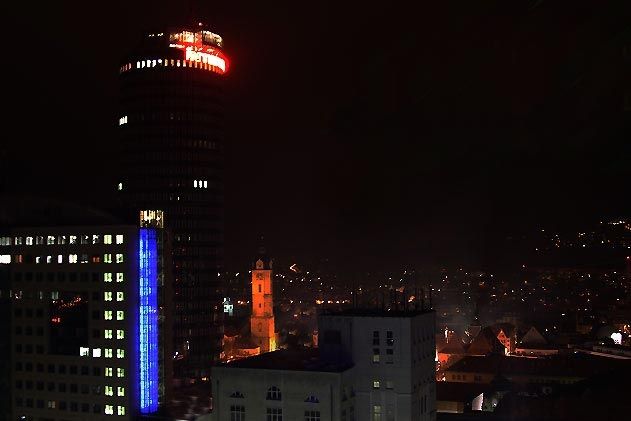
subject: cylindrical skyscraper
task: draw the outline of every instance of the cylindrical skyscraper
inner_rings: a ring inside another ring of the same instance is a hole
[[[219,358],[223,337],[219,272],[222,265],[223,223],[223,191],[222,176],[223,102],[222,79],[228,68],[228,61],[223,51],[223,38],[199,26],[149,33],[140,44],[123,62],[120,69],[120,113],[118,117],[121,165],[117,187],[124,208],[135,218],[140,210],[160,210],[164,212],[165,227],[171,230],[173,241],[174,299],[173,312],[175,365],[176,375],[207,376],[210,365]]]

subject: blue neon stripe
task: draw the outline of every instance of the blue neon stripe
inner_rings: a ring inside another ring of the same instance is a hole
[[[158,300],[157,237],[155,229],[140,228],[139,241],[139,310],[138,327],[139,367],[140,411],[143,415],[158,411]]]

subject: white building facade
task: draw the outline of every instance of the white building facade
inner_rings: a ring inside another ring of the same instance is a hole
[[[289,420],[294,421],[430,421],[436,419],[435,350],[434,326],[435,318],[433,311],[412,311],[390,312],[366,310],[349,311],[319,315],[319,349],[299,352],[278,351],[216,367],[213,371],[213,412],[211,419],[218,421],[239,421],[254,419],[269,421]]]

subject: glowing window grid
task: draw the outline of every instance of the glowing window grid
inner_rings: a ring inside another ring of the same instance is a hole
[[[141,228],[139,239],[139,308],[138,331],[139,363],[139,401],[140,412],[144,414],[152,413],[158,411],[158,323],[157,256],[157,238],[155,229]]]

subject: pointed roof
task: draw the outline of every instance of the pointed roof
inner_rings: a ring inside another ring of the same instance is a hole
[[[549,343],[533,325],[520,339],[520,345],[546,345]]]
[[[467,353],[471,355],[486,355],[492,353],[503,353],[505,348],[503,344],[498,340],[495,332],[489,327],[485,327],[480,332],[473,340],[467,349]]]
[[[264,238],[262,235],[259,240],[259,244],[257,256],[255,261],[253,265],[253,269],[258,269],[271,270],[273,266],[273,260],[267,254],[266,249],[263,244]]]

